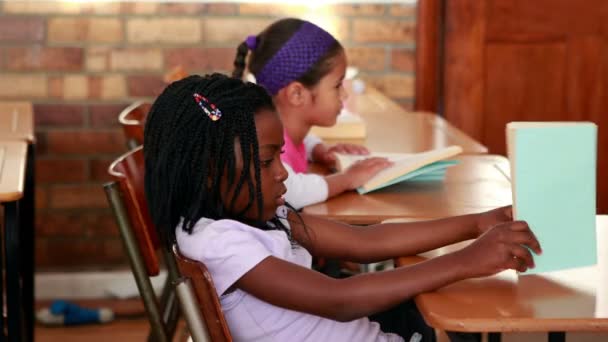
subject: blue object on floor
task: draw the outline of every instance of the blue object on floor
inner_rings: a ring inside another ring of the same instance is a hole
[[[51,314],[64,317],[64,325],[75,325],[91,323],[104,323],[113,320],[113,313],[108,309],[89,309],[81,307],[73,303],[63,300],[56,300],[51,303],[50,310]]]

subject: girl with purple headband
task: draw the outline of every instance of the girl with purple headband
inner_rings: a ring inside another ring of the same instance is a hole
[[[210,272],[227,323],[234,341],[359,342],[375,342],[434,341],[434,331],[423,320],[410,298],[419,293],[433,290],[464,278],[491,275],[508,267],[524,271],[533,264],[530,248],[539,253],[538,242],[525,223],[512,221],[509,208],[501,208],[486,212],[423,222],[379,224],[365,229],[299,213],[288,206],[283,197],[287,172],[280,158],[283,143],[283,126],[269,93],[259,86],[219,74],[203,76],[190,76],[169,85],[155,101],[147,118],[144,133],[145,195],[154,224],[167,249],[176,244],[184,256],[204,263]],[[412,255],[467,239],[477,239],[461,250],[408,267],[335,279],[311,269],[312,256],[368,263],[404,255]]]
[[[264,87],[272,96],[285,128],[284,133],[285,145],[282,159],[291,175],[287,181],[288,192],[286,197],[297,209],[309,204],[325,201],[327,198],[359,187],[381,170],[389,166],[390,162],[383,158],[372,158],[358,163],[346,171],[325,177],[306,173],[309,159],[332,168],[335,166],[335,152],[359,154],[368,154],[368,150],[362,146],[347,144],[340,144],[329,147],[324,145],[320,139],[308,134],[312,126],[333,126],[347,96],[342,84],[345,74],[347,62],[343,47],[333,36],[314,24],[298,19],[289,18],[275,22],[256,36],[250,36],[238,47],[233,77],[242,78],[246,67],[255,77],[256,83]]]

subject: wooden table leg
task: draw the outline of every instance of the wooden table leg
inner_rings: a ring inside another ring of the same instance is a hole
[[[22,261],[23,301],[24,319],[27,341],[33,341],[34,337],[34,284],[35,262],[35,162],[35,144],[29,144],[28,147],[23,200],[21,201],[23,205],[20,210],[22,214],[21,227],[21,237],[20,246]]]
[[[8,341],[21,341],[24,336],[23,323],[23,308],[21,283],[20,250],[19,252],[20,225],[19,202],[4,202],[5,214],[5,237],[6,269],[6,289],[7,307]]]
[[[566,340],[566,336],[565,332],[549,332],[548,335],[548,341],[551,342],[565,342]]]

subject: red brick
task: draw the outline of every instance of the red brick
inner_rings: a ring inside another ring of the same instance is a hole
[[[53,76],[48,78],[48,92],[50,97],[52,98],[63,99],[63,94],[64,86],[63,77],[57,76]]]
[[[121,10],[121,4],[117,2],[108,2],[103,1],[99,2],[88,2],[80,4],[81,10],[80,8],[81,13],[86,14],[120,14]]]
[[[51,153],[66,154],[104,154],[112,153],[116,154],[124,152],[125,146],[125,140],[122,131],[118,130],[106,131],[85,131],[64,130],[60,131],[47,131],[47,137],[48,151]]]
[[[103,85],[103,81],[102,77],[98,76],[91,76],[88,81],[89,97],[91,99],[100,99],[102,94]]]
[[[37,70],[60,71],[78,71],[83,69],[84,57],[84,52],[82,48],[64,47],[44,47],[37,46],[29,48],[21,47],[12,47],[6,48],[6,60],[7,68],[11,70]]]
[[[42,74],[18,73],[10,73],[2,72],[0,76],[0,98],[7,99],[26,99],[31,100],[37,98],[46,98],[48,95],[48,80],[46,75]]]
[[[396,4],[391,6],[390,13],[393,16],[415,16],[416,14],[416,9],[417,9],[416,5],[410,4]]]
[[[92,268],[97,270],[101,267],[108,268],[106,267],[121,266],[127,263],[127,259],[122,255],[118,256],[114,251],[119,249],[121,245],[120,239],[105,239],[85,240],[77,238],[49,239],[39,238],[37,242],[36,263],[38,267],[43,269],[78,270]]]
[[[96,212],[91,220],[89,220],[90,222],[88,229],[91,236],[100,237],[105,237],[107,236],[116,237],[120,235],[116,219],[110,209],[102,212]]]
[[[35,194],[35,206],[36,210],[48,208],[48,195],[47,188],[39,185],[36,185]]]
[[[125,264],[128,260],[126,256],[123,243],[118,239],[104,239],[103,252],[104,263],[115,264]]]
[[[181,65],[187,70],[191,72],[196,70],[213,71],[219,70],[228,71],[232,70],[236,52],[236,48],[178,48],[174,49],[168,49],[165,53],[165,65],[170,68],[174,66]]]
[[[74,182],[81,182],[86,180],[87,176],[87,166],[85,160],[71,159],[44,159],[38,158],[36,161],[36,177],[38,184],[43,183]]]
[[[51,126],[82,125],[84,121],[84,110],[86,108],[82,105],[60,104],[34,104],[35,125],[40,126]]]
[[[132,75],[127,77],[127,81],[128,95],[135,97],[158,96],[166,86],[162,76],[144,75]]]
[[[211,3],[207,4],[199,3],[163,3],[161,5],[160,12],[170,14],[205,14],[228,15],[232,15],[237,14],[238,6],[237,4],[223,3]]]
[[[99,181],[103,182],[111,180],[108,173],[108,169],[110,165],[114,159],[95,159],[90,161],[91,179],[93,181]]]
[[[93,184],[89,185],[56,185],[49,188],[49,202],[50,208],[57,209],[71,209],[100,208],[108,208],[108,204],[102,185],[98,184]]]
[[[119,235],[116,221],[110,210],[104,211],[74,211],[56,210],[40,213],[36,218],[36,232],[38,236],[59,237],[83,237],[87,236],[99,237],[110,236],[114,237]]]
[[[277,16],[284,16],[301,17],[310,12],[309,6],[300,3],[292,4],[286,2],[282,4],[278,3],[262,3],[243,3],[239,5],[239,13],[242,15],[254,15]]]
[[[391,66],[393,70],[398,71],[406,71],[413,72],[415,68],[415,51],[410,49],[395,49],[392,51],[391,62]]]
[[[147,2],[138,2],[132,1],[134,2],[124,2],[120,5],[122,5],[121,12],[124,14],[135,14],[139,15],[144,14],[156,14],[159,9],[161,4],[157,3]]]
[[[357,18],[353,20],[352,33],[353,41],[361,43],[414,43],[415,37],[415,23],[413,20],[405,19],[394,19],[392,20],[382,19]]]
[[[332,13],[339,15],[358,16],[364,15],[375,16],[383,15],[385,13],[386,7],[384,4],[336,4],[329,7]]]
[[[48,153],[48,149],[47,136],[46,132],[42,132],[38,131],[39,132],[35,132],[36,142],[36,155],[39,156],[44,155]]]
[[[93,104],[89,105],[90,121],[91,127],[95,128],[104,127],[115,127],[119,126],[118,117],[121,111],[130,104],[124,103],[126,104]]]
[[[352,47],[346,49],[346,53],[348,57],[348,64],[354,66],[363,71],[381,71],[385,70],[386,62],[386,52],[383,47],[379,48],[371,47]]]
[[[82,225],[81,222],[82,213],[71,211],[64,212],[60,211],[47,211],[38,214],[36,217],[36,234],[40,237],[59,237],[72,236],[81,237],[85,235],[85,230],[86,226]]]
[[[15,17],[3,17],[0,21],[0,41],[27,42],[25,41],[36,42],[41,42],[44,38],[44,20],[39,18]]]

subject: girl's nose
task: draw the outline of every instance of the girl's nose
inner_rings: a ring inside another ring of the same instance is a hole
[[[278,182],[283,182],[288,178],[288,174],[287,170],[284,166],[282,162],[279,162],[280,166],[275,178]]]
[[[346,101],[348,97],[348,93],[345,88],[343,84],[340,88],[340,97],[341,101]]]

